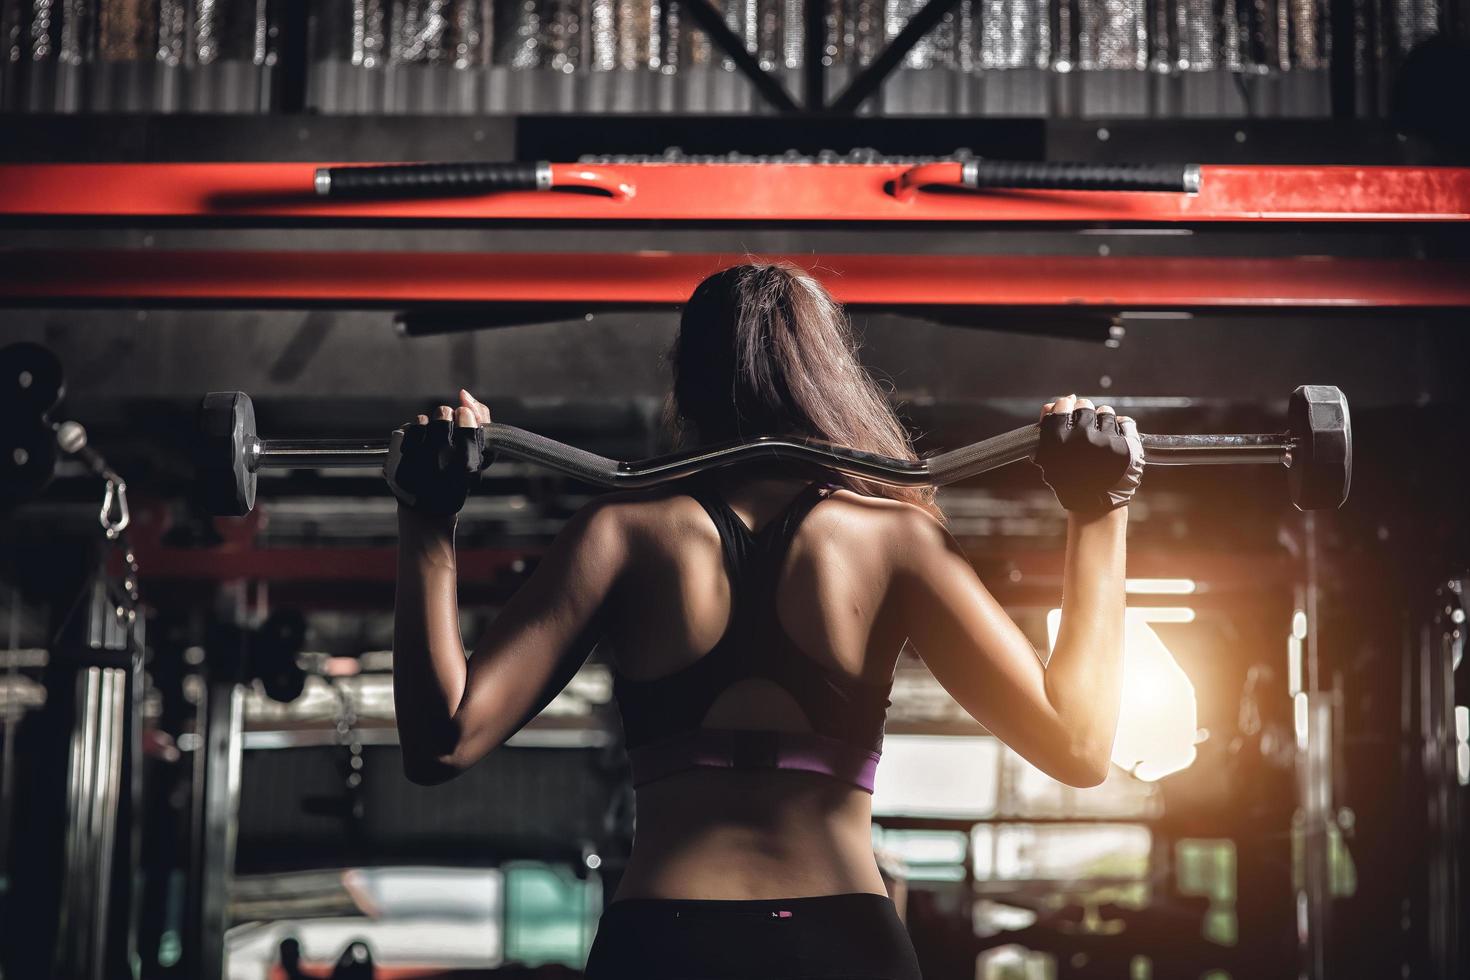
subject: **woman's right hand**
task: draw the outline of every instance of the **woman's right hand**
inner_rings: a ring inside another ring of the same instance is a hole
[[[483,427],[491,422],[488,409],[462,388],[459,407],[439,406],[434,420],[422,414],[392,432],[383,471],[390,488],[403,507],[422,515],[439,518],[451,518],[461,510],[473,483],[491,460]]]
[[[1127,417],[1119,417],[1110,405],[1094,407],[1089,399],[1068,395],[1047,403],[1042,409],[1040,443],[1032,461],[1042,470],[1044,482],[1053,490],[1062,506],[1069,511],[1085,515],[1095,515],[1126,506],[1141,482],[1145,454],[1134,421]]]

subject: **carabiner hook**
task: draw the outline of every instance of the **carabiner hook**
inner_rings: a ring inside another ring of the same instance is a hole
[[[113,474],[106,478],[103,502],[99,515],[99,521],[108,540],[113,542],[130,526],[130,513],[127,502],[127,484]]]

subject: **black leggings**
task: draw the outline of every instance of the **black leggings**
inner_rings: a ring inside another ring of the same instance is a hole
[[[890,898],[875,894],[853,893],[827,896],[764,900],[627,899],[614,902],[604,910],[586,967],[587,980],[895,980],[922,980],[913,946]]]

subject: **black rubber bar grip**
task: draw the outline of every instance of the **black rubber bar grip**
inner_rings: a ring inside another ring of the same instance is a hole
[[[1105,164],[1058,162],[968,160],[964,163],[962,180],[965,186],[973,188],[995,188],[1102,191],[1153,191],[1197,193],[1200,187],[1200,167],[1193,164],[1148,165],[1138,164]]]
[[[429,163],[371,166],[344,166],[317,169],[315,177],[315,192],[324,197],[389,199],[406,197],[447,196],[492,192],[550,189],[550,169],[548,165],[531,162],[467,162],[463,163]]]

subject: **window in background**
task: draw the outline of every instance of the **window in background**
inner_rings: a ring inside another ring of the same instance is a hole
[[[967,833],[959,830],[897,830],[875,827],[873,836],[875,848],[902,862],[907,881],[958,882],[964,880],[968,848]]]
[[[557,963],[580,968],[585,962],[602,904],[600,883],[595,877],[580,880],[566,868],[534,863],[515,862],[504,866],[506,904],[505,923],[505,961],[534,965]]]
[[[1146,827],[1122,824],[1017,824],[978,825],[972,832],[971,840],[974,874],[977,881],[1020,881],[1024,880],[1075,881],[1090,879],[1141,880],[1147,878],[1152,836]]]
[[[370,947],[375,963],[381,967],[482,970],[514,962],[532,966],[555,962],[579,969],[584,964],[601,905],[601,887],[595,876],[583,881],[563,867],[533,862],[512,862],[500,868],[389,867],[322,870],[237,877],[231,887],[231,927],[226,936],[226,974],[229,980],[266,980],[284,939],[297,939],[304,963],[330,968],[350,942],[361,940]]]
[[[875,815],[889,815],[982,818],[996,813],[1001,744],[993,738],[986,736],[969,737],[916,735],[891,735],[884,739],[884,758],[878,769],[872,809]]]
[[[1162,798],[1156,784],[1141,781],[1114,766],[1101,785],[1084,789],[1067,786],[1041,772],[1014,751],[1002,746],[1001,767],[997,811],[1003,817],[1044,818],[1082,818],[1113,817],[1125,819],[1145,819],[1159,816],[1162,812]]]
[[[338,869],[236,877],[231,886],[230,915],[233,925],[226,933],[225,964],[227,980],[266,980],[278,959],[282,940],[297,939],[304,963],[330,967],[352,941],[366,941],[377,964],[458,969],[483,969],[503,962],[502,912],[504,900],[502,875],[498,870],[415,867]]]
[[[1175,845],[1177,888],[1179,894],[1209,898],[1211,905],[1205,917],[1204,937],[1225,946],[1235,946],[1239,934],[1236,913],[1236,853],[1233,841],[1226,839],[1181,839]]]

